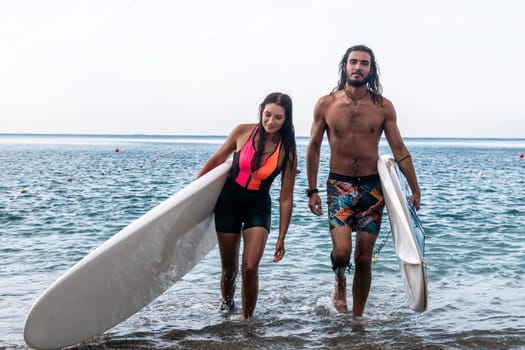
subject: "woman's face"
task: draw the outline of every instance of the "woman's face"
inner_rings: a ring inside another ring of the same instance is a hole
[[[274,103],[269,103],[265,105],[262,115],[262,124],[266,133],[271,134],[275,134],[280,130],[284,123],[286,119],[285,112],[284,108]]]

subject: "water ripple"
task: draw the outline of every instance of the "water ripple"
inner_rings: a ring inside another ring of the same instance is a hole
[[[217,311],[220,301],[218,251],[214,250],[184,278],[151,304],[115,328],[76,349],[111,349],[122,348],[145,349],[243,349],[250,347],[265,349],[346,349],[386,349],[409,348],[433,349],[496,348],[525,348],[525,282],[525,246],[521,219],[525,213],[524,162],[516,161],[517,149],[512,147],[456,146],[421,143],[411,149],[422,190],[422,207],[419,213],[427,234],[426,252],[429,286],[429,309],[423,314],[412,313],[407,305],[398,263],[391,240],[387,241],[373,269],[373,283],[364,318],[358,319],[336,313],[330,299],[334,281],[329,258],[331,245],[326,216],[315,217],[308,210],[306,197],[305,144],[299,144],[299,173],[297,177],[293,218],[286,241],[286,256],[280,263],[272,263],[278,220],[275,213],[268,245],[260,265],[260,292],[255,317],[252,321],[243,321],[239,309],[229,319]],[[214,144],[133,141],[120,144],[121,153],[114,153],[114,145],[107,141],[95,143],[30,145],[0,143],[0,192],[0,240],[0,328],[3,332],[0,347],[25,349],[21,335],[25,316],[33,301],[59,276],[93,249],[148,210],[192,181],[203,163],[218,146]],[[321,196],[327,195],[322,185],[327,175],[327,148],[323,146],[319,179]],[[378,243],[387,237],[389,226],[386,216]],[[278,208],[278,185],[272,191],[274,211]],[[240,305],[240,285],[238,281],[237,305]]]

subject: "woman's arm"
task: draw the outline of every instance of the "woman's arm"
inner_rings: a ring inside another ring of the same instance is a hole
[[[249,133],[253,128],[255,124],[240,124],[233,129],[225,141],[222,145],[208,160],[198,174],[197,177],[198,178],[205,174],[216,167],[221,164],[229,158],[233,152],[237,150],[239,144],[239,140],[242,140],[245,136],[247,132]]]
[[[284,240],[288,230],[291,219],[293,206],[293,195],[297,165],[297,156],[295,152],[290,155],[289,159],[293,159],[293,161],[286,164],[286,168],[281,178],[280,203],[280,209],[279,234],[277,239],[274,257],[273,261],[276,262],[281,260],[285,253],[285,249]]]

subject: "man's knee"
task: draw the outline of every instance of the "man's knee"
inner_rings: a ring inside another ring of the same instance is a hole
[[[354,264],[355,262],[356,269],[363,268],[370,268],[372,264],[372,258],[370,255],[366,254],[357,254],[354,259]]]
[[[334,254],[334,251],[332,251],[330,256],[332,265],[332,269],[334,272],[339,268],[347,268],[349,264],[350,257],[348,255],[344,255]]]

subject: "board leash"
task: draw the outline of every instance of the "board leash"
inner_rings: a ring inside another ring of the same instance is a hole
[[[383,248],[392,236],[392,230],[389,231],[389,232],[380,244],[374,248],[373,259],[373,265],[374,265],[378,262],[380,253]]]

